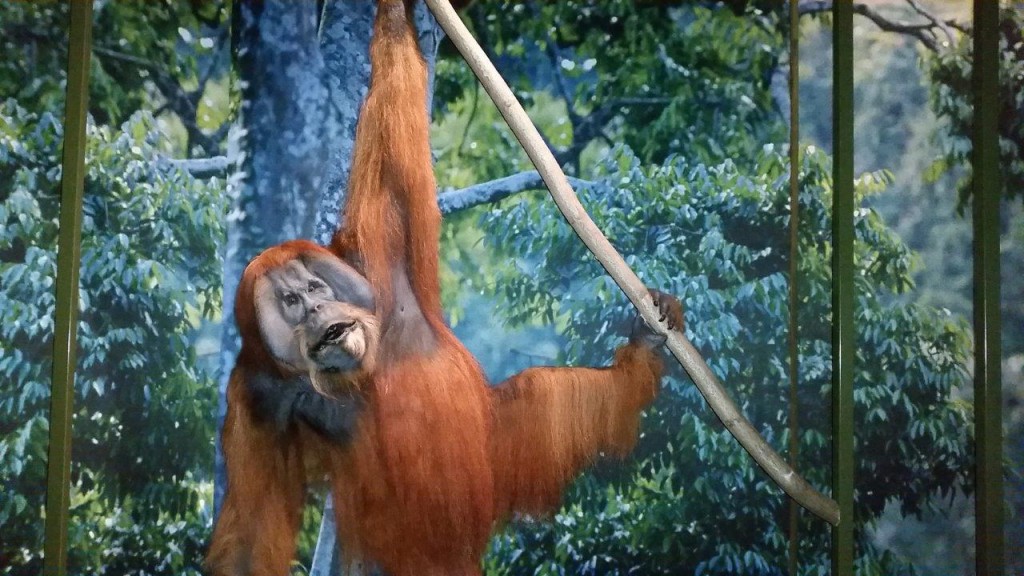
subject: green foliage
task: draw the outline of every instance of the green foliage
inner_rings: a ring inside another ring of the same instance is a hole
[[[477,4],[468,12],[475,32],[498,58],[498,64],[563,162],[598,188],[578,191],[590,215],[646,283],[684,298],[690,336],[759,431],[781,452],[787,443],[788,177],[786,151],[765,144],[785,137],[768,88],[785,42],[784,18],[769,5],[734,12],[698,4],[667,8],[659,3],[579,2]],[[496,538],[485,566],[490,574],[777,574],[785,571],[785,498],[708,411],[685,375],[673,364],[666,392],[648,413],[635,461],[601,467],[577,482],[550,523],[523,522]],[[941,498],[969,490],[970,409],[954,393],[964,381],[970,343],[964,322],[942,310],[907,302],[920,261],[871,208],[894,180],[879,152],[875,169],[859,178],[856,228],[858,353],[856,374],[858,574],[913,574],[916,569],[905,558],[876,547],[866,532],[891,504],[912,515],[938,507]],[[552,326],[566,344],[557,364],[602,365],[635,313],[540,191],[474,211],[481,230],[472,230],[468,212],[447,221],[445,243],[448,264],[466,290],[496,298],[486,311],[499,310],[506,327],[495,340],[520,327]],[[819,488],[829,484],[831,349],[831,170],[829,157],[809,147],[801,173],[800,352],[801,469]],[[490,105],[481,102],[464,69],[440,59],[436,102],[448,102],[437,139],[439,180],[460,187],[524,170],[523,158]],[[828,527],[805,514],[801,526],[801,574],[828,573]]]
[[[581,199],[598,225],[646,283],[678,295],[685,301],[688,334],[760,432],[780,451],[786,445],[787,403],[786,373],[788,180],[786,152],[767,145],[745,171],[728,161],[711,167],[674,158],[647,168],[626,148],[613,151],[598,174],[601,192],[581,192]],[[578,482],[553,524],[526,525],[497,539],[489,563],[492,573],[591,574],[661,573],[775,574],[785,567],[786,539],[782,522],[785,499],[707,410],[686,378],[676,369],[661,400],[648,415],[636,461]],[[887,502],[897,502],[906,513],[917,513],[935,503],[934,497],[968,489],[970,410],[950,399],[952,390],[964,381],[969,342],[965,325],[931,309],[897,303],[895,296],[909,288],[911,255],[871,209],[859,209],[856,224],[858,354],[855,399],[857,406],[857,515],[860,528],[878,518]],[[550,204],[517,197],[484,217],[487,243],[523,271],[497,275],[496,292],[510,321],[539,316],[566,322],[567,364],[600,364],[618,342],[633,311]],[[819,488],[828,485],[829,392],[831,376],[830,159],[807,150],[802,171],[800,251],[801,468]],[[827,563],[828,533],[821,522],[804,517],[801,543],[802,573],[818,573]],[[911,569],[861,539],[863,574],[903,574]],[[883,188],[888,175],[879,172],[858,179],[858,200]]]
[[[607,148],[609,141],[627,143],[646,162],[659,162],[672,153],[709,164],[752,153],[764,142],[780,136],[768,87],[785,38],[775,29],[779,17],[751,7],[740,14],[695,3],[678,6],[623,0],[577,0],[558,2],[479,2],[469,10],[475,33],[493,51],[502,72],[520,98],[530,105],[543,92],[565,101],[567,115],[558,126],[547,125],[546,133],[563,159],[582,174],[595,148]],[[458,96],[452,85],[470,86],[462,77],[450,77],[439,83],[439,98]]]
[[[74,571],[111,574],[184,573],[184,565],[194,566],[199,552],[210,489],[200,481],[212,464],[216,387],[211,378],[196,368],[197,358],[187,338],[199,320],[218,311],[220,303],[220,261],[217,249],[223,234],[224,195],[221,183],[199,181],[158,159],[153,119],[138,113],[121,130],[92,126],[88,127],[87,172],[83,214],[78,339],[74,405],[72,533],[70,563]],[[1,556],[8,559],[0,574],[39,573],[52,346],[62,127],[51,114],[32,114],[10,101],[0,106],[0,368],[0,477],[6,496],[0,503]]]
[[[1024,198],[1024,98],[1024,3],[1013,1],[1000,11],[999,44],[999,81],[998,112],[999,124],[1000,178],[1003,196],[1008,199]],[[939,173],[952,166],[969,166],[972,147],[973,109],[971,84],[973,49],[973,37],[969,34],[960,35],[958,45],[933,57],[929,62],[932,85],[932,102],[937,114],[947,122],[950,136],[945,144],[945,157],[937,162],[932,172]],[[967,204],[971,193],[968,179],[961,183],[961,210]]]
[[[753,6],[737,13],[692,3],[670,8],[659,3],[584,1],[550,3],[477,2],[466,12],[474,33],[495,58],[498,66],[568,171],[588,175],[595,160],[605,154],[610,142],[624,142],[643,153],[644,161],[659,161],[670,153],[714,163],[726,157],[745,158],[785,132],[775,117],[768,85],[784,40],[774,27],[780,18]],[[459,56],[444,52],[438,59],[434,99],[436,124],[431,140],[437,152],[436,172],[442,186],[461,187],[533,168],[518,144]],[[454,323],[477,313],[478,295],[496,282],[490,271],[514,266],[485,250],[473,225],[478,210],[446,217],[442,261],[447,269],[442,282]],[[485,364],[489,374],[503,377],[525,361],[551,363],[547,351],[561,346],[561,339],[531,334],[529,340],[544,340],[540,347],[506,341],[517,328],[506,327],[501,336],[492,333],[487,340],[507,359],[509,349],[524,353],[517,363],[497,361],[475,338],[473,353],[489,357]],[[533,317],[531,330],[551,328],[535,326],[550,318]]]
[[[66,27],[68,4],[55,1],[34,2],[9,2],[0,7],[3,33],[0,37],[0,93],[7,97],[12,97],[35,112],[61,109],[64,101],[65,66],[67,62]]]
[[[224,2],[182,2],[174,0],[148,0],[144,2],[96,2],[93,26],[93,50],[90,63],[89,112],[99,125],[120,125],[140,110],[156,110],[155,115],[167,123],[160,128],[166,133],[174,131],[175,138],[162,146],[177,148],[176,155],[189,155],[196,146],[213,155],[225,131],[227,82],[228,4]],[[9,2],[0,5],[0,94],[14,98],[20,106],[34,113],[55,112],[63,108],[67,60],[68,2],[45,1]]]
[[[69,540],[74,548],[70,559],[72,572],[111,576],[179,574],[190,576],[199,576],[198,563],[206,549],[211,512],[206,505],[181,513],[154,510],[146,500],[144,490],[141,497],[128,496],[115,503],[106,502],[96,491],[83,491],[81,483],[76,485],[72,505],[72,519],[69,529]],[[189,472],[184,478],[168,487],[197,502],[210,502],[212,498],[212,485],[208,482],[198,482]]]

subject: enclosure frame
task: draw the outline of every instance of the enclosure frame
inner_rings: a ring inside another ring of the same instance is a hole
[[[998,127],[999,1],[974,0],[974,45],[972,83],[975,116],[972,157],[973,166],[974,286],[976,473],[976,573],[1002,575],[1004,568],[1001,380],[999,223],[1000,219]],[[55,318],[45,516],[44,573],[50,576],[65,576],[67,563],[72,421],[77,340],[78,296],[86,141],[85,131],[91,46],[92,1],[70,0],[69,34],[59,228]],[[833,277],[833,498],[839,503],[842,521],[833,531],[832,574],[844,576],[853,574],[854,558],[853,508],[854,476],[853,371],[855,357],[853,227],[854,190],[853,75],[853,0],[836,0],[833,15],[833,136],[834,166],[833,228],[834,242]],[[791,170],[800,169],[791,158]],[[799,91],[791,84],[791,97]]]
[[[978,575],[1004,574],[1003,465],[1000,282],[1000,206],[998,112],[999,108],[999,0],[974,0],[974,36],[972,74],[974,121],[972,137],[972,196],[974,291],[973,314],[975,357],[974,406],[975,411],[976,569]]]
[[[72,419],[74,399],[81,248],[82,208],[85,174],[86,133],[93,5],[91,1],[72,0],[70,4],[67,76],[62,158],[55,305],[54,334],[47,467],[47,486],[45,508],[44,573],[63,576],[67,570],[68,520],[69,516]]]
[[[856,353],[854,315],[854,135],[853,18],[852,1],[836,1],[833,6],[833,125],[832,304],[832,472],[833,498],[839,505],[841,522],[832,529],[832,575],[837,576],[852,576],[855,552],[853,525],[854,515],[854,373]],[[800,166],[791,166],[790,170],[798,170]]]

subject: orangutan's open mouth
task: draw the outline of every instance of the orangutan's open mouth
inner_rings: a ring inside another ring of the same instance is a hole
[[[335,343],[356,324],[353,322],[339,322],[329,326],[319,341],[314,347],[314,351],[318,352]]]

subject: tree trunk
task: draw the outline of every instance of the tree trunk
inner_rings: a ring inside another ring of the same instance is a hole
[[[367,91],[370,69],[368,50],[376,4],[362,0],[329,0],[325,6],[320,47],[324,58],[325,81],[332,89],[331,107],[338,120],[339,136],[328,152],[330,160],[319,194],[315,231],[316,241],[327,243],[338,225],[340,210],[347,185],[358,112]]]
[[[318,45],[317,32],[319,14],[317,0],[243,0],[235,5],[233,32],[233,52],[241,83],[241,149],[229,152],[242,171],[231,180],[232,208],[229,217],[224,263],[223,326],[218,430],[222,425],[226,409],[225,393],[229,372],[237,354],[239,343],[233,312],[235,292],[244,267],[254,256],[267,247],[288,239],[312,237],[316,212],[315,198],[311,192],[321,188],[331,145],[338,131],[330,107],[329,88],[324,79],[324,61]],[[226,482],[223,458],[218,442],[216,460],[215,513],[219,511]]]

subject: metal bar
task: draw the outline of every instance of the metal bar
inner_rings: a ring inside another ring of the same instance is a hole
[[[975,420],[976,432],[976,571],[982,575],[1000,575],[1004,573],[1002,455],[1000,305],[1000,194],[998,132],[999,88],[999,3],[989,0],[974,0],[974,33],[972,86],[974,115],[972,159],[974,254]]]
[[[853,131],[853,13],[851,0],[838,0],[834,3],[833,16],[833,255],[832,261],[833,291],[832,365],[833,369],[832,407],[833,427],[833,497],[840,506],[840,523],[833,528],[832,557],[832,576],[852,576],[854,556],[853,526],[854,438],[853,366],[855,353],[853,316],[854,298],[854,272],[853,249],[854,240]]]
[[[78,289],[81,245],[82,200],[85,172],[86,124],[92,17],[92,2],[87,0],[70,0],[67,89],[65,111],[56,289],[55,325],[49,423],[49,438],[47,488],[45,516],[44,572],[48,576],[63,576],[67,570],[67,543],[70,478],[70,456],[74,381],[77,346]]]
[[[788,348],[789,360],[788,459],[793,470],[799,472],[798,460],[799,452],[799,399],[798,394],[799,372],[798,323],[799,301],[798,293],[799,269],[799,176],[800,172],[799,117],[799,13],[797,0],[789,0],[789,83],[790,143],[789,152],[790,174],[790,231]],[[799,524],[800,508],[792,497],[789,501],[788,520],[788,571],[791,576],[797,576],[799,564]]]

